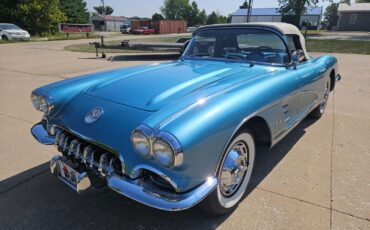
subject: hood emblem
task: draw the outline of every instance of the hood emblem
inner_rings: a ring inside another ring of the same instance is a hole
[[[100,118],[103,113],[103,109],[99,107],[95,107],[97,108],[94,108],[87,113],[84,120],[85,120],[85,123],[90,124],[94,123],[95,122]]]

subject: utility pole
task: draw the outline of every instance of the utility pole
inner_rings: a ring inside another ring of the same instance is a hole
[[[247,22],[250,22],[251,11],[252,11],[253,0],[249,0],[247,12]]]
[[[106,15],[105,0],[101,0],[101,1],[103,8],[102,14],[103,18],[104,25],[103,26],[103,33],[101,35],[101,47],[103,48],[102,51],[102,58],[105,58],[106,56],[106,54],[104,52],[104,38],[106,30],[106,19],[105,17]]]

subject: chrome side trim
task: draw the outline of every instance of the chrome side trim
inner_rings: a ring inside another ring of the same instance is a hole
[[[298,118],[296,122],[290,125],[286,130],[281,133],[276,137],[272,140],[271,148],[272,147],[275,145],[294,129],[297,125],[301,123],[312,110],[314,109],[318,102],[318,100],[315,100],[309,108],[310,109],[307,109],[305,113],[302,114],[300,118]]]
[[[53,145],[55,142],[55,136],[51,136],[46,129],[42,123],[37,123],[31,128],[31,132],[35,139],[40,143],[46,145]]]
[[[112,176],[108,181],[108,185],[110,188],[118,193],[145,205],[155,208],[168,211],[178,211],[190,208],[194,206],[200,202],[216,188],[217,184],[217,179],[213,177],[209,178],[201,185],[195,189],[187,193],[181,194],[167,193],[167,194],[162,191],[161,193],[157,193],[145,188],[140,179],[131,181],[124,177]]]

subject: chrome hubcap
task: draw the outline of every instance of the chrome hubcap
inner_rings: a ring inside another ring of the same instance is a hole
[[[234,144],[227,154],[225,159],[223,165],[220,175],[220,189],[222,194],[227,197],[232,196],[238,189],[242,183],[245,175],[248,169],[249,161],[249,154],[247,146],[244,142],[238,142]]]

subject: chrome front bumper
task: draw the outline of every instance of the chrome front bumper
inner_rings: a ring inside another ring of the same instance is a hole
[[[107,177],[106,179],[108,187],[120,194],[148,206],[159,209],[169,211],[177,211],[190,208],[202,201],[206,197],[216,188],[218,182],[216,178],[212,177],[208,178],[206,182],[194,189],[186,193],[178,193],[165,191],[146,182],[141,178],[136,178],[134,179],[123,176],[118,176],[116,173]],[[61,156],[57,155],[50,160],[50,171],[63,182],[73,189],[79,194],[82,194],[88,191],[92,188],[88,174],[84,173],[81,174],[80,178],[77,178],[77,186],[72,186],[69,182],[62,178],[57,168],[57,160],[63,160]],[[43,144],[50,145],[55,143],[55,137],[49,135],[43,124],[39,123],[32,127],[31,132],[37,141]]]

